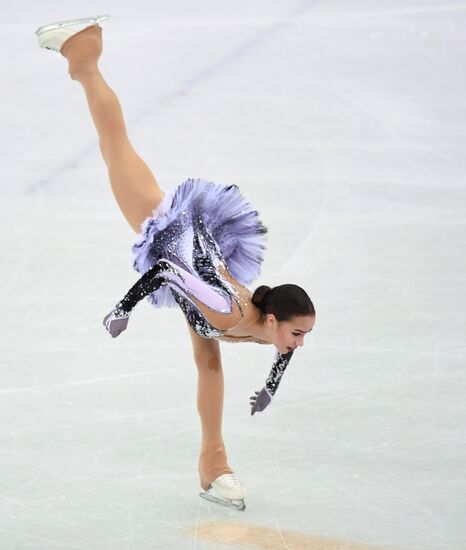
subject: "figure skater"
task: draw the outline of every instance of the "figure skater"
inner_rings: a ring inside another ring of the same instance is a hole
[[[222,420],[224,385],[219,340],[227,342],[250,342],[275,345],[276,357],[263,388],[250,398],[251,414],[263,410],[269,405],[295,349],[303,345],[304,335],[312,330],[315,320],[314,306],[306,292],[295,284],[284,284],[271,288],[262,284],[252,294],[247,287],[260,273],[267,230],[260,221],[258,213],[244,198],[236,185],[224,185],[200,179],[188,179],[167,193],[163,192],[148,167],[135,151],[129,141],[119,100],[100,74],[98,63],[102,50],[102,29],[99,24],[109,16],[95,16],[55,23],[39,28],[36,32],[40,47],[58,51],[68,60],[70,76],[83,86],[98,135],[101,153],[107,166],[112,189],[122,213],[138,235],[132,247],[134,257],[133,266],[142,276],[104,318],[103,324],[112,337],[116,337],[127,328],[129,317],[136,304],[146,296],[154,307],[180,307],[185,317],[192,342],[195,363],[198,369],[198,385],[197,404],[202,426],[202,441],[198,466],[203,498],[240,510],[245,510],[245,490],[228,464],[222,433]]]

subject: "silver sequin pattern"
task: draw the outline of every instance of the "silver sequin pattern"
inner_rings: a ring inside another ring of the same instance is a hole
[[[266,382],[265,386],[270,393],[274,395],[278,387],[285,370],[289,363],[294,352],[292,351],[286,354],[282,354],[278,353]]]

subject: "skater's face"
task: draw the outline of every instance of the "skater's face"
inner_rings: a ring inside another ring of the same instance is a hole
[[[287,321],[278,322],[273,314],[267,314],[267,322],[272,332],[273,345],[275,345],[279,352],[283,354],[304,345],[304,341],[305,335],[313,329],[315,322],[315,316],[294,316],[291,320]]]

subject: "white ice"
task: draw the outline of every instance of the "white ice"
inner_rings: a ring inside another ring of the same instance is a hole
[[[75,2],[25,0],[1,4],[1,148],[0,209],[2,313],[0,323],[0,550],[147,550],[152,549],[315,548],[314,536],[354,543],[410,550],[457,550],[466,548],[465,340],[466,214],[466,1],[426,0],[233,1]],[[145,301],[134,311],[128,331],[113,341],[101,324],[103,317],[139,275],[132,269],[130,248],[135,235],[115,204],[82,87],[68,77],[65,60],[58,54],[37,48],[35,28],[57,20],[107,12],[101,70],[121,100],[132,143],[166,189],[191,176],[238,184],[269,229],[269,244],[261,277],[252,285],[292,282],[307,289],[317,308],[317,324],[296,354],[269,409],[250,417],[248,396],[262,386],[273,358],[269,346],[222,344],[225,385],[224,435],[230,463],[247,489],[247,510],[241,515],[200,500],[197,471],[200,429],[196,408],[196,370],[181,310],[155,310]],[[258,527],[270,529],[270,539],[257,542]],[[217,536],[207,540],[206,524]]]

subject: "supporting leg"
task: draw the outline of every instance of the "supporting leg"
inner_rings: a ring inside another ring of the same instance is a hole
[[[227,458],[222,436],[222,424],[224,385],[223,373],[221,363],[218,358],[213,357],[202,364],[198,363],[198,395],[197,404],[202,426],[202,443],[199,461],[199,471],[201,486],[205,491],[214,479],[223,474],[232,472],[227,462]]]
[[[143,220],[152,214],[164,195],[151,171],[132,147],[127,134],[122,111],[118,98],[105,81],[98,68],[98,62],[102,49],[102,28],[94,25],[74,35],[64,43],[61,52],[68,61],[71,78],[80,82],[84,89],[92,118],[98,134],[101,152],[107,166],[113,193],[122,212],[133,229],[138,233]]]
[[[198,372],[197,406],[201,422],[202,432],[202,440],[199,461],[199,473],[201,486],[205,491],[214,479],[223,474],[233,472],[228,464],[222,436],[222,424],[224,389],[224,382],[219,342],[216,340],[203,338],[195,333],[185,318],[192,343],[193,353]]]

